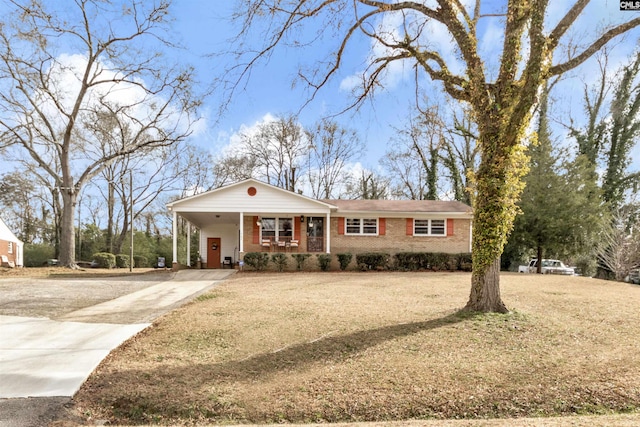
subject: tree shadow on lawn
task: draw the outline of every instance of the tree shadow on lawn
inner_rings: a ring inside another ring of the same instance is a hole
[[[451,325],[468,319],[475,315],[463,312],[454,312],[446,316],[421,322],[397,324],[374,329],[359,331],[340,336],[324,336],[316,340],[292,345],[276,351],[254,355],[244,359],[212,364],[212,363],[189,364],[185,366],[173,367],[161,363],[149,370],[103,369],[83,386],[80,400],[88,400],[111,412],[111,416],[119,417],[123,421],[148,421],[150,416],[187,418],[198,417],[193,410],[208,418],[229,415],[235,405],[223,404],[210,398],[213,389],[220,389],[238,382],[267,382],[270,376],[302,370],[315,363],[340,362],[379,344],[410,335]]]
[[[307,342],[296,344],[271,352],[254,355],[242,360],[228,362],[210,367],[219,375],[235,380],[246,380],[258,378],[284,371],[303,369],[308,365],[319,362],[335,362],[344,360],[367,349],[388,341],[460,322],[468,318],[469,314],[456,312],[443,317],[426,321],[397,324],[374,329],[359,331],[339,336],[326,336]]]
[[[150,378],[148,383],[165,384],[178,383],[188,385],[193,391],[204,385],[226,381],[242,381],[262,379],[271,375],[303,369],[309,365],[320,362],[339,362],[382,343],[421,332],[432,330],[469,319],[473,314],[462,312],[455,312],[443,317],[420,322],[396,324],[375,329],[363,330],[340,336],[324,336],[318,339],[289,346],[272,352],[256,354],[244,359],[212,364],[206,363],[177,367],[167,366],[161,363],[151,371],[136,372],[131,370],[103,371],[99,374],[97,381],[102,384],[122,384],[121,390],[128,389],[121,383],[129,381],[136,382],[143,378]]]

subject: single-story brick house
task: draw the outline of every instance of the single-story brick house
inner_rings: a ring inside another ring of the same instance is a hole
[[[376,251],[391,253],[405,252],[471,253],[472,212],[470,207],[458,201],[378,200],[317,200],[252,179],[243,181],[173,202],[166,205],[173,215],[173,261],[177,261],[177,215],[200,229],[199,250],[203,268],[217,268],[241,260],[246,252],[266,251],[281,252],[340,253],[345,252],[358,253]]]
[[[23,244],[8,227],[0,217],[0,265],[4,267],[23,267]]]

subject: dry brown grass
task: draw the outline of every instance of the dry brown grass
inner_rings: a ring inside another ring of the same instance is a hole
[[[160,321],[109,356],[75,397],[77,413],[96,419],[108,419],[116,423],[193,424],[197,423],[346,422],[422,419],[555,417],[563,415],[635,412],[640,406],[640,352],[637,340],[640,330],[640,287],[586,278],[507,274],[502,277],[503,298],[514,311],[506,315],[462,315],[456,312],[467,301],[470,279],[468,274],[436,273],[342,273],[260,274],[242,273]]]
[[[105,269],[101,268],[85,268],[73,269],[61,267],[36,267],[14,268],[0,267],[0,278],[25,277],[37,278],[48,277],[58,277],[69,276],[73,277],[90,275],[93,276],[102,276],[127,275],[131,274],[128,268]],[[133,268],[133,274],[143,274],[154,271],[152,268]]]

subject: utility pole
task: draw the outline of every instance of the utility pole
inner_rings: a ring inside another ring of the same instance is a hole
[[[134,226],[133,222],[134,216],[133,191],[133,184],[132,171],[133,170],[129,169],[130,180],[129,184],[130,190],[130,231],[131,235],[130,246],[130,264],[129,269],[131,273],[133,271],[134,255]]]

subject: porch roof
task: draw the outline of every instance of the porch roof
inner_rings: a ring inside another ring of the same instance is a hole
[[[276,215],[280,214],[297,215],[326,215],[337,208],[328,203],[258,181],[254,179],[248,179],[243,181],[200,194],[192,196],[167,204],[169,210],[177,213],[195,225],[201,227],[206,224],[225,223],[238,223],[241,211],[244,215]]]

